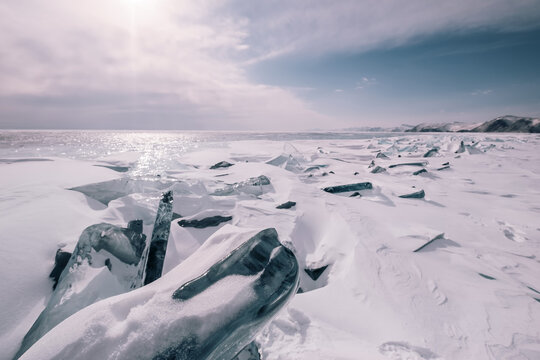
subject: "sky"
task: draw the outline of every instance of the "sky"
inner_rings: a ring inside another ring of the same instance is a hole
[[[540,0],[461,0],[445,1],[423,0],[394,1],[382,0],[275,0],[269,1],[193,0],[0,0],[0,128],[31,129],[166,129],[189,130],[294,130],[335,129],[369,126],[389,127],[410,124],[460,121],[474,123],[486,121],[503,114],[540,117]]]

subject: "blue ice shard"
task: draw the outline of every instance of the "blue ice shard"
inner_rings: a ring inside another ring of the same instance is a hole
[[[146,267],[144,285],[148,284],[161,277],[168,241],[170,230],[170,226],[173,214],[172,210],[173,202],[173,194],[171,190],[162,195],[162,198],[159,204],[150,244]]]
[[[231,359],[249,344],[257,334],[296,293],[298,284],[299,268],[295,255],[280,243],[275,228],[257,232],[226,225],[211,237],[190,257],[155,282],[125,294],[96,303],[76,313],[53,329],[23,355],[22,359],[68,359],[72,358],[99,359],[195,359],[206,360]]]

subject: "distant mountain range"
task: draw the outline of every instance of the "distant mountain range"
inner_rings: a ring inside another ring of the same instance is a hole
[[[433,124],[425,123],[414,126],[408,129],[404,129],[405,132],[505,132],[528,133],[540,133],[540,118],[525,117],[521,117],[510,115],[505,115],[483,123],[471,124],[457,122],[449,123]]]

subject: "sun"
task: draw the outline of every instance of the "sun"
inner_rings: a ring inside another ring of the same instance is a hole
[[[123,0],[127,5],[133,8],[137,8],[146,7],[152,3],[151,1],[147,0]]]

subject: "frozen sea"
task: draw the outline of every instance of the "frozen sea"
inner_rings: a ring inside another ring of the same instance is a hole
[[[289,142],[304,140],[336,140],[381,138],[396,135],[391,133],[331,132],[253,132],[175,131],[88,131],[66,130],[38,131],[29,130],[25,131],[0,131],[0,158],[47,157],[59,157],[82,160],[101,160],[112,154],[125,153],[137,153],[138,157],[136,164],[130,170],[130,174],[141,175],[154,175],[173,167],[175,160],[180,158],[184,153],[208,147],[218,148],[230,142],[259,140]]]
[[[163,273],[171,272],[187,260],[210,239],[220,239],[233,228],[260,230],[271,227],[276,229],[281,242],[294,251],[302,270],[327,267],[316,280],[301,270],[299,292],[254,338],[264,359],[540,359],[540,136],[528,134],[428,134],[325,132],[283,133],[219,132],[39,131],[0,131],[0,263],[2,275],[0,305],[0,359],[12,359],[21,341],[52,295],[52,281],[48,278],[57,248],[72,250],[83,230],[89,225],[105,222],[121,226],[134,219],[142,219],[146,236],[151,234],[160,193],[170,188],[175,192],[174,212],[189,220],[218,215],[233,217],[229,223],[203,229],[181,227],[173,220]],[[325,192],[323,188],[370,181],[372,189],[339,193]],[[247,179],[263,175],[270,180],[270,186],[248,191],[242,185]],[[63,346],[62,339],[48,336],[36,351]],[[221,160],[234,164],[227,168],[209,169]],[[297,203],[290,209],[275,208],[289,200]],[[101,193],[114,190],[116,194],[104,202]],[[114,341],[109,341],[110,354],[118,354]],[[70,190],[86,186],[89,192]],[[118,184],[128,184],[119,190]]]

